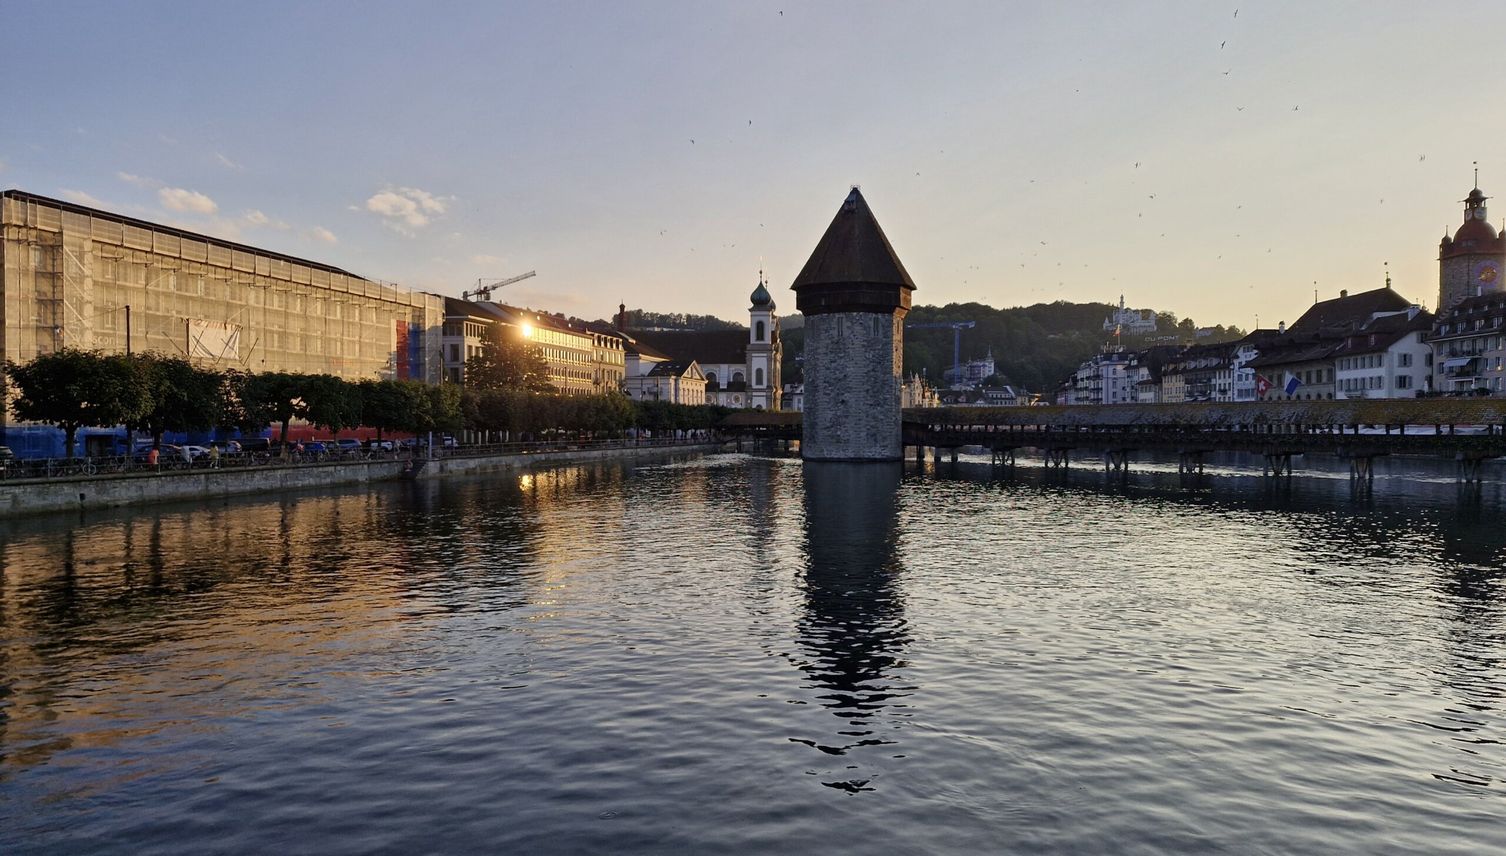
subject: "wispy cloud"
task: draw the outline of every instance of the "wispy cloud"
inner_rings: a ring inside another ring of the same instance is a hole
[[[260,210],[252,209],[247,211],[242,215],[241,219],[247,226],[270,228],[280,230],[286,230],[291,227],[288,223],[270,217]]]
[[[218,206],[211,198],[199,192],[180,188],[164,187],[158,191],[158,199],[164,207],[170,210],[179,212],[212,215],[218,211]]]
[[[492,265],[499,265],[505,260],[501,257],[487,254],[478,254],[472,256],[470,260],[473,265],[481,266]]]
[[[307,237],[323,242],[332,244],[338,242],[337,237],[330,231],[323,227],[314,227],[306,233]]]
[[[138,187],[147,188],[160,186],[161,183],[153,179],[122,171],[118,171],[115,177],[124,182]]]
[[[71,189],[61,189],[60,194],[64,199],[79,204],[97,208],[108,208],[107,203],[85,192]]]
[[[449,202],[454,197],[441,197],[417,188],[404,187],[384,190],[373,195],[365,202],[365,209],[382,217],[384,224],[404,235],[412,235],[414,231],[428,225],[432,219],[445,213]]]
[[[245,166],[231,159],[222,153],[216,151],[215,156],[217,162],[229,169],[236,171],[243,171]]]

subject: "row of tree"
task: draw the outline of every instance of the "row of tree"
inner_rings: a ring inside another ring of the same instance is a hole
[[[463,389],[453,384],[432,385],[410,380],[363,380],[354,383],[332,375],[277,372],[257,373],[199,368],[185,359],[148,353],[126,355],[67,349],[20,364],[7,363],[4,368],[12,410],[19,420],[55,425],[66,433],[66,447],[72,455],[79,427],[120,425],[150,435],[160,448],[163,433],[232,430],[255,436],[271,425],[279,425],[284,437],[295,418],[333,433],[356,427],[407,433],[479,431],[518,437],[553,431],[595,435],[616,434],[633,427],[655,430],[710,428],[726,414],[722,409],[649,402],[636,403],[616,392],[585,396],[565,396],[539,390],[536,380],[517,388]]]

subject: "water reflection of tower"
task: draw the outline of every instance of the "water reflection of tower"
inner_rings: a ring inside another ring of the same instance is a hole
[[[830,739],[790,738],[834,756],[848,755],[856,747],[892,744],[897,722],[885,722],[885,712],[913,690],[900,676],[902,650],[908,638],[899,579],[901,568],[897,548],[897,491],[903,470],[900,464],[805,462],[804,469],[807,568],[804,577],[805,613],[798,623],[798,645],[805,655],[799,665],[814,682],[820,702],[845,722]],[[871,775],[824,784],[849,791],[869,790]]]

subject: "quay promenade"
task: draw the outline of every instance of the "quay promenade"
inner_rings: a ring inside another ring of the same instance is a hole
[[[190,466],[173,461],[154,469],[141,465],[120,468],[83,459],[25,468],[13,464],[5,469],[9,476],[0,481],[0,517],[165,502],[215,499],[235,495],[287,492],[404,479],[424,480],[457,475],[642,455],[719,449],[723,445],[714,439],[690,438],[473,445],[434,450],[433,457],[395,453],[349,459],[298,460],[244,456],[226,456],[216,468],[201,460]]]
[[[1182,471],[1201,472],[1205,455],[1228,450],[1262,455],[1268,476],[1291,476],[1293,458],[1305,454],[1330,454],[1349,460],[1353,478],[1371,481],[1374,458],[1395,454],[1443,457],[1455,461],[1460,481],[1478,481],[1480,461],[1506,456],[1506,402],[1484,398],[1436,398],[1430,399],[967,408],[907,408],[903,415],[903,442],[920,459],[929,447],[938,460],[945,450],[954,458],[961,447],[978,446],[990,450],[996,463],[1012,464],[1019,449],[1039,449],[1048,467],[1067,467],[1078,454],[1101,455],[1105,470],[1126,471],[1135,451],[1157,451],[1177,454]],[[720,429],[737,437],[791,440],[800,438],[801,416],[794,413],[750,413],[731,414]]]

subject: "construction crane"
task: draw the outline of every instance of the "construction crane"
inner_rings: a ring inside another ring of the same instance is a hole
[[[954,383],[959,383],[963,380],[960,363],[960,334],[963,329],[970,329],[976,327],[976,321],[956,321],[952,322],[918,323],[905,325],[905,329],[952,329],[954,333]]]
[[[475,288],[462,293],[462,299],[468,301],[474,298],[489,300],[493,290],[536,276],[536,271],[530,271],[523,274],[503,279],[478,279]]]

